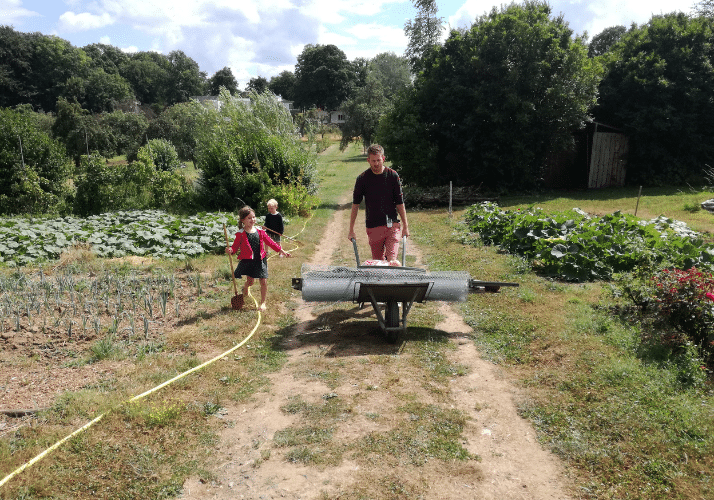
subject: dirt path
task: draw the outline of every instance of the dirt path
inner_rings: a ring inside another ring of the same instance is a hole
[[[381,467],[343,459],[337,466],[307,467],[286,461],[282,451],[272,444],[275,432],[297,424],[298,416],[286,414],[281,408],[297,394],[303,401],[319,403],[329,393],[358,403],[354,414],[336,429],[333,439],[351,441],[390,426],[398,426],[399,393],[418,394],[426,400],[432,397],[415,374],[414,363],[404,363],[410,354],[386,343],[364,327],[365,322],[350,323],[341,316],[370,318],[376,323],[373,311],[367,309],[329,316],[333,326],[326,327],[325,319],[312,315],[312,306],[300,303],[296,312],[299,323],[294,334],[285,341],[290,360],[280,372],[272,374],[269,392],[255,394],[250,402],[226,408],[221,417],[227,422],[214,456],[216,480],[203,483],[194,478],[185,483],[182,499],[242,499],[405,498],[443,499],[570,499],[562,464],[538,444],[532,426],[518,416],[514,401],[519,395],[494,365],[481,359],[469,335],[471,330],[447,303],[440,305],[439,312],[443,318],[436,328],[447,332],[456,348],[449,352],[453,363],[470,367],[466,375],[452,378],[446,390],[446,406],[460,410],[469,418],[462,436],[462,446],[479,459],[449,464],[434,460],[418,466]],[[346,240],[349,198],[345,197],[335,213],[311,262],[329,264],[333,255]],[[308,370],[338,370],[341,376],[337,387],[330,387],[318,378],[304,376]],[[408,253],[421,260],[418,250],[410,243]],[[375,413],[381,415],[378,421],[364,417]],[[365,234],[362,227],[356,234]]]

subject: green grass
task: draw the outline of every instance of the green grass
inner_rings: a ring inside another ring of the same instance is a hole
[[[714,496],[714,399],[711,383],[702,388],[692,384],[690,358],[656,350],[642,342],[638,326],[629,324],[610,314],[607,285],[603,283],[567,284],[540,278],[521,266],[517,258],[497,253],[497,249],[481,246],[463,247],[456,236],[443,238],[437,249],[428,244],[448,227],[455,227],[458,215],[450,220],[442,214],[433,211],[412,214],[410,224],[414,238],[423,244],[428,264],[439,269],[465,269],[475,278],[518,281],[520,289],[504,289],[498,294],[472,297],[462,308],[465,320],[475,329],[474,340],[484,356],[501,365],[526,389],[527,396],[519,404],[521,414],[535,424],[540,441],[565,460],[581,478],[578,493],[582,498],[698,499]],[[576,206],[596,212],[614,208],[611,200],[594,200],[590,206],[583,206],[583,199],[559,198],[537,205],[547,209],[560,210]],[[695,225],[692,218],[682,216],[681,220]]]

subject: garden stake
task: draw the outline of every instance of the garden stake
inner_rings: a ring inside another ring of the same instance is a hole
[[[231,305],[232,309],[237,310],[241,310],[243,306],[243,296],[241,293],[239,296],[237,289],[232,260],[232,256],[229,252],[228,256],[234,290],[234,295],[231,299]],[[227,225],[223,224],[224,233],[227,247],[230,246],[226,226]]]

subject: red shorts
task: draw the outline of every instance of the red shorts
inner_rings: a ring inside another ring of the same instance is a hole
[[[401,231],[400,223],[393,223],[392,227],[382,226],[367,229],[367,234],[373,259],[390,261],[396,259],[399,248],[399,242]]]

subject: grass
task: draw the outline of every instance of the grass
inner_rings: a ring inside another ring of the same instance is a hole
[[[415,239],[422,243],[430,266],[457,269],[465,266],[472,276],[482,279],[517,281],[522,285],[517,291],[471,299],[461,308],[465,319],[475,330],[474,340],[485,356],[504,367],[527,391],[528,397],[520,402],[520,413],[535,424],[541,442],[563,458],[581,478],[578,494],[582,498],[630,498],[663,499],[708,498],[714,495],[714,398],[710,384],[701,389],[687,384],[688,363],[670,353],[657,352],[642,342],[637,326],[622,322],[609,313],[607,283],[573,284],[556,283],[534,275],[522,266],[518,258],[498,253],[497,249],[481,246],[463,247],[456,237],[442,238],[437,252],[429,243],[449,226],[455,230],[460,211],[451,220],[443,213],[431,211],[411,214],[410,223]],[[610,211],[617,205],[601,193],[602,199],[562,198],[537,202],[544,209],[561,210],[574,205],[594,213]],[[533,200],[503,200],[511,208],[532,204]],[[683,212],[680,219],[703,231],[704,226]],[[673,206],[667,195],[656,206]]]

